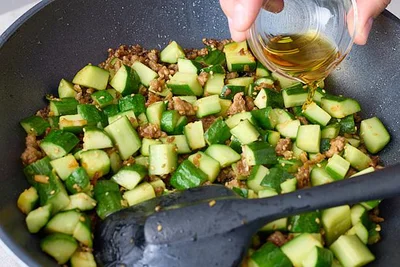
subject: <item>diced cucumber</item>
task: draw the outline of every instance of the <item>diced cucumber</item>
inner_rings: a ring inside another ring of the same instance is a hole
[[[271,74],[268,69],[264,66],[263,65],[262,63],[258,62],[257,61],[256,76],[257,77],[270,77],[271,75]]]
[[[177,42],[173,41],[169,44],[169,45],[162,50],[160,54],[160,59],[162,62],[171,63],[177,63],[179,58],[184,58],[185,56],[185,54],[183,50],[178,44]]]
[[[290,139],[294,139],[297,137],[297,133],[299,128],[301,124],[299,120],[292,120],[290,121],[286,121],[288,122],[278,124],[276,127],[277,130],[282,136],[292,138]]]
[[[151,139],[143,138],[142,141],[142,145],[140,150],[140,154],[144,156],[149,156],[150,152],[150,146],[152,145],[161,144],[163,143],[159,140],[155,139]]]
[[[294,120],[294,116],[290,113],[284,109],[276,108],[274,110],[277,116],[277,123],[279,124],[288,123],[286,122]]]
[[[303,233],[285,244],[281,248],[282,252],[289,258],[294,266],[299,267],[303,266],[302,262],[306,259],[309,253],[311,253],[314,247],[323,247],[321,243],[317,240],[309,233]]]
[[[334,118],[342,118],[360,111],[361,109],[359,103],[355,100],[348,98],[330,95],[325,95],[321,100],[321,107]]]
[[[188,160],[184,160],[179,166],[177,170],[173,174],[170,180],[170,184],[176,189],[181,190],[187,189],[199,186],[208,180],[208,176],[201,169],[196,167],[192,162]]]
[[[188,123],[188,118],[185,116],[181,116],[178,120],[174,128],[174,131],[170,134],[179,135],[180,135],[184,133],[184,129],[185,127]]]
[[[277,162],[277,157],[275,152],[275,148],[273,147],[269,144],[265,142],[261,142],[257,141],[257,142],[243,146],[243,155],[247,165],[251,166],[263,164],[269,165],[276,164]]]
[[[224,52],[226,56],[227,67],[230,72],[236,71],[239,72],[251,72],[255,70],[257,65],[256,61],[254,57],[248,49],[246,41],[239,43],[232,43],[225,45]]]
[[[328,245],[332,244],[337,238],[348,231],[351,227],[351,215],[350,208],[347,204],[343,206],[335,207],[322,211],[321,219],[323,227],[325,231],[325,240]]]
[[[347,142],[354,147],[357,148],[361,145],[361,140],[359,139],[360,138],[355,136],[351,138],[346,138]]]
[[[30,188],[23,191],[18,198],[17,203],[18,208],[19,208],[22,213],[27,214],[29,213],[35,208],[39,201],[39,197],[37,191],[34,187],[30,187]]]
[[[203,125],[201,121],[197,121],[192,123],[187,124],[184,128],[184,133],[191,149],[194,150],[202,148],[206,146],[206,143],[204,138],[204,134]]]
[[[261,185],[270,188],[274,189],[276,192],[281,193],[281,189],[280,185],[288,179],[293,178],[293,175],[289,174],[287,171],[282,168],[278,167],[274,167],[269,169],[269,173],[265,176],[261,182]]]
[[[67,211],[61,212],[52,217],[45,227],[45,231],[49,233],[62,233],[70,235],[72,235],[78,222],[80,221],[81,213],[74,210],[69,210],[71,211]]]
[[[87,127],[84,129],[83,146],[83,150],[101,149],[113,147],[113,144],[111,139],[107,134],[106,132],[96,127]]]
[[[228,84],[223,87],[221,92],[219,96],[222,99],[226,99],[233,100],[236,94],[241,93],[245,93],[245,88],[244,86],[240,86]]]
[[[308,91],[304,89],[302,84],[301,83],[297,83],[297,84],[290,86],[292,87],[285,88],[282,92],[283,99],[285,107],[288,108],[303,105],[307,100],[308,95]]]
[[[231,137],[231,133],[229,128],[226,123],[222,118],[217,118],[205,133],[204,135],[205,141],[206,141],[208,145],[215,144],[225,144],[226,141]]]
[[[123,198],[128,202],[129,206],[132,206],[156,197],[155,192],[153,188],[149,183],[145,182],[143,182],[134,188],[133,190],[127,191],[123,194]]]
[[[307,152],[312,153],[319,153],[320,151],[321,132],[320,127],[319,125],[299,125],[296,140],[296,145],[301,149]]]
[[[320,231],[321,226],[320,215],[321,215],[319,211],[314,211],[312,212],[305,213],[298,215],[292,216],[290,219],[290,224],[289,228],[290,232],[297,233],[319,233]]]
[[[296,178],[292,178],[285,181],[280,184],[282,194],[287,193],[294,192],[296,189],[297,184],[297,180]]]
[[[293,85],[298,83],[298,81],[296,80],[287,78],[275,72],[272,72],[272,77],[279,82],[279,84],[281,88],[287,88]]]
[[[129,166],[125,166],[120,169],[117,174],[113,175],[112,179],[121,186],[129,190],[131,190],[137,186],[143,179],[147,174],[148,173],[147,168],[143,166],[138,164],[136,164]]]
[[[151,182],[150,183],[150,184],[153,188],[155,192],[156,196],[159,196],[163,194],[166,189],[166,186],[163,180],[159,179],[157,179]]]
[[[326,95],[326,91],[323,89],[319,87],[315,90],[313,97],[313,101],[319,105],[321,104],[321,99]]]
[[[221,64],[214,64],[216,65],[211,65],[207,67],[201,69],[200,71],[202,72],[206,72],[212,74],[210,75],[217,74],[225,74],[226,72],[224,68]]]
[[[146,86],[149,86],[150,81],[151,81],[157,78],[158,76],[158,74],[150,68],[145,65],[139,61],[135,61],[132,65],[132,68],[135,70],[139,77],[142,84]]]
[[[62,130],[78,134],[82,132],[83,131],[83,127],[87,125],[88,121],[81,116],[80,114],[75,114],[77,115],[68,115],[60,116],[59,119],[59,126],[60,130]]]
[[[124,161],[127,159],[139,150],[141,146],[141,141],[137,133],[130,122],[127,117],[123,116],[123,117],[114,122],[105,128],[105,130],[111,138],[118,149],[121,157]]]
[[[238,113],[230,117],[225,121],[229,128],[231,129],[238,125],[241,121],[248,120],[252,123],[253,123],[252,115],[251,112],[240,112],[242,113]]]
[[[338,120],[340,127],[340,133],[341,135],[348,134],[352,134],[356,133],[357,128],[356,127],[354,119],[354,115],[349,115],[342,119],[338,119]]]
[[[286,159],[282,157],[279,157],[278,160],[278,165],[275,166],[278,167],[290,173],[296,173],[298,172],[298,168],[302,166],[303,164],[304,163],[300,160],[296,159]]]
[[[346,232],[346,235],[357,235],[360,240],[365,244],[369,243],[368,242],[368,231],[364,225],[360,222],[359,222],[353,226],[350,230]]]
[[[365,227],[370,228],[372,223],[371,222],[369,219],[369,216],[367,211],[362,205],[356,204],[358,205],[354,205],[351,209],[351,221],[353,226],[354,226],[360,222],[365,226]]]
[[[224,86],[225,74],[221,74],[215,73],[211,75],[210,76],[206,83],[204,87],[204,94],[207,95],[220,95]]]
[[[219,144],[214,144],[210,146],[209,146],[205,152],[207,155],[216,160],[220,163],[221,168],[224,168],[240,160],[241,156],[238,153],[228,146]]]
[[[98,202],[96,208],[96,212],[98,216],[102,219],[106,218],[109,215],[116,211],[120,210],[122,207],[121,203],[122,199],[119,188],[118,184],[111,180],[99,180],[94,188],[94,197]]]
[[[78,114],[82,116],[83,119],[87,121],[87,125],[92,126],[97,126],[99,127],[106,126],[107,122],[106,116],[93,105],[89,104],[81,104],[77,106],[77,108]]]
[[[99,178],[109,173],[110,169],[110,160],[107,153],[102,150],[92,150],[88,151],[82,152],[81,157],[81,165],[86,171],[90,178],[93,179],[94,177]]]
[[[284,267],[290,267],[293,265],[292,264],[288,257],[282,252],[280,248],[276,246],[272,243],[271,242],[267,242],[260,248],[251,255],[250,258],[251,264],[250,262],[249,267],[277,267],[275,266]]]
[[[108,118],[116,115],[120,112],[119,109],[118,104],[112,104],[104,108],[102,108],[103,112]]]
[[[175,145],[171,144],[159,144],[150,146],[149,161],[149,175],[165,175],[171,173],[175,171],[177,167],[177,154]]]
[[[198,83],[197,74],[189,73],[184,73],[178,72],[174,74],[174,75],[167,83],[167,87],[171,89],[173,94],[175,95],[190,96],[199,96],[203,95],[203,89],[199,82]]]
[[[35,178],[36,175],[44,175],[44,176],[48,175],[53,172],[52,171],[52,166],[51,166],[49,157],[45,157],[41,159],[36,161],[25,167],[23,171],[27,179],[27,180],[30,184],[35,186],[38,182]]]
[[[363,266],[373,261],[375,257],[369,250],[361,241],[357,236],[353,235],[344,235],[340,237],[339,236],[338,240],[331,245],[330,248],[343,266],[354,267]]]
[[[72,267],[96,267],[97,265],[93,255],[91,252],[76,251],[72,256],[70,260],[71,266]]]
[[[287,218],[283,218],[271,222],[267,224],[260,229],[260,231],[266,232],[279,231],[287,231],[287,226],[288,220]],[[260,198],[260,192],[266,191],[264,190],[258,192]]]
[[[134,69],[128,66],[124,65],[122,65],[113,78],[110,82],[110,85],[116,90],[124,96],[134,93],[138,93],[139,88],[140,84],[140,78],[137,73]]]
[[[72,115],[77,113],[77,111],[78,101],[74,98],[65,98],[61,99],[54,99],[50,100],[50,104],[49,107],[50,111],[49,115],[53,116],[68,115]]]
[[[70,204],[62,210],[68,211],[66,210],[74,210],[78,209],[80,211],[88,211],[94,209],[97,203],[94,199],[87,194],[80,192],[82,193],[77,193],[73,195],[70,195]]]
[[[242,153],[242,146],[240,142],[236,137],[232,136],[231,137],[229,146],[235,151],[240,154]]]
[[[321,133],[321,138],[333,139],[337,137],[339,134],[340,128],[340,124],[336,123],[328,125],[326,127],[322,128]]]
[[[361,202],[360,204],[368,210],[368,211],[373,209],[378,206],[381,201],[382,200],[372,200],[374,201]]]
[[[260,134],[257,130],[248,120],[243,120],[245,121],[242,121],[236,126],[230,130],[231,134],[237,138],[241,143],[242,145],[246,145],[254,142],[257,141]]]
[[[330,176],[336,180],[344,179],[346,175],[346,174],[350,167],[350,163],[340,156],[336,154],[333,157],[328,160],[328,163],[325,168],[327,172]]]
[[[259,109],[265,108],[269,106],[275,108],[280,107],[278,108],[283,107],[283,99],[282,94],[275,91],[271,89],[265,88],[266,89],[261,89],[258,93],[255,98],[254,103]],[[251,96],[254,97],[254,93],[256,93],[257,92],[253,92]]]
[[[87,173],[85,169],[83,167],[79,167],[73,171],[67,178],[65,181],[65,184],[68,191],[73,194],[75,193],[82,192],[86,192],[90,190],[90,178]]]
[[[87,65],[76,74],[72,82],[73,83],[82,86],[99,90],[105,90],[107,86],[109,79],[109,73],[108,71],[96,66],[91,65]]]
[[[178,155],[179,154],[186,154],[191,153],[191,150],[188,143],[185,135],[173,135],[175,136],[170,136],[159,139],[165,144],[174,144],[176,147]]]
[[[50,126],[49,122],[48,122],[44,119],[42,117],[36,116],[32,116],[22,120],[20,123],[22,127],[23,127],[27,134],[34,134],[35,136],[39,136],[43,134]]]
[[[140,113],[142,114],[139,114],[137,118],[139,126],[142,126],[148,124],[148,122],[147,115],[144,113]]]
[[[149,123],[160,126],[161,124],[162,115],[166,108],[166,105],[164,101],[160,101],[154,103],[149,106],[148,107],[146,111],[147,118]]]
[[[207,116],[210,115],[219,113],[221,111],[221,107],[218,95],[211,95],[213,96],[209,96],[198,99],[194,104],[194,107],[197,108],[196,113],[197,118],[202,118]]]
[[[93,244],[93,241],[91,227],[91,222],[90,218],[86,215],[82,214],[79,221],[76,226],[73,233],[73,237],[81,243],[86,246],[90,248],[92,248]]]
[[[267,131],[268,137],[267,135],[267,140],[264,139],[264,141],[267,141],[271,146],[276,147],[276,146],[278,143],[281,137],[279,132],[273,131]]]
[[[269,187],[262,186],[261,184],[264,178],[270,173],[268,168],[267,168],[262,165],[255,165],[252,169],[249,177],[248,178],[246,183],[247,183],[248,188],[252,189],[253,191],[257,193],[268,188]]]
[[[135,116],[139,116],[140,114],[145,113],[146,109],[145,104],[146,100],[144,96],[140,94],[131,94],[119,99],[118,104],[119,109],[121,112],[133,110]]]
[[[51,128],[52,129],[58,129],[59,127],[59,116],[50,116],[49,118],[48,116],[48,121]]]
[[[61,80],[58,87],[58,96],[61,98],[76,98],[74,97],[78,94],[77,93],[74,88],[74,85],[64,79],[61,79]]]
[[[382,123],[377,117],[374,117],[369,119],[361,121],[360,131],[360,135],[364,142],[366,147],[369,152],[374,154],[380,151],[389,143],[390,139],[390,135],[385,127]]]
[[[58,175],[62,180],[66,180],[71,173],[79,167],[79,163],[76,161],[75,157],[71,154],[68,155],[51,161],[50,163]]]
[[[137,156],[139,157],[135,157],[135,163],[138,164],[145,166],[147,169],[149,166],[149,157],[141,156]]]
[[[333,254],[330,250],[315,246],[303,261],[302,263],[303,267],[331,267],[332,265],[333,258]]]
[[[373,167],[369,167],[361,171],[356,173],[349,177],[351,178],[362,175],[373,172],[376,170]]]
[[[319,167],[318,165],[313,168],[310,175],[311,175],[311,182],[312,186],[317,186],[333,182],[336,180],[332,178],[325,169],[326,164],[319,164]]]
[[[133,110],[126,110],[128,111],[124,111],[112,116],[108,117],[108,123],[111,124],[116,121],[123,117],[129,118],[128,119],[135,130],[138,126],[139,126],[138,121]]]
[[[98,91],[92,94],[91,95],[92,100],[94,101],[95,105],[99,106],[100,108],[104,108],[110,105],[114,102],[114,97],[106,90],[102,91]]]
[[[27,227],[30,233],[38,233],[42,227],[44,227],[50,219],[52,206],[53,205],[49,204],[42,207],[36,208],[38,209],[33,210],[27,215],[26,220]]]
[[[74,134],[60,130],[53,130],[41,141],[40,146],[46,154],[51,159],[55,159],[60,158],[68,154],[79,142],[79,140]]]
[[[183,58],[179,58],[177,63],[179,72],[184,73],[198,74],[202,68],[202,65],[198,62],[191,60]]]
[[[260,109],[251,111],[252,116],[254,119],[255,123],[263,129],[267,130],[271,130],[274,129],[277,124],[277,116],[274,110],[270,107]]]
[[[329,122],[331,120],[331,116],[325,111],[321,108],[314,102],[308,104],[304,112],[303,113],[304,115],[310,122],[315,123],[316,123],[322,126],[326,126]]]
[[[348,161],[352,167],[360,171],[361,171],[369,167],[369,166],[372,161],[370,157],[354,147],[349,144],[348,143],[345,147],[344,152],[344,156],[343,154],[344,159]]]
[[[59,265],[64,264],[68,262],[68,261],[77,249],[78,245],[77,241],[72,237],[68,235],[64,234],[57,233],[45,237],[40,244],[42,250],[51,256],[56,260]]]
[[[177,124],[181,116],[180,116],[178,111],[176,110],[166,110],[168,111],[163,111],[160,124],[161,126],[161,130],[167,133],[173,133],[175,130]]]

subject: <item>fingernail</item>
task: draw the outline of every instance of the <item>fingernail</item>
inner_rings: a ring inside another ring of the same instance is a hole
[[[275,0],[268,0],[264,2],[263,7],[265,9],[269,11],[274,13],[278,13],[282,11],[284,6],[283,3],[283,2]]]
[[[371,31],[374,20],[373,18],[370,18],[367,22],[364,27],[363,32],[366,36],[368,36],[370,31]]]
[[[372,28],[373,22],[374,22],[373,18],[371,18],[365,23],[364,27],[360,28],[358,36],[358,38],[356,38],[357,44],[365,45],[367,42],[369,34]]]

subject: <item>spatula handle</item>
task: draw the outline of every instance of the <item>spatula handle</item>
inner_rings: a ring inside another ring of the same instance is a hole
[[[260,223],[273,219],[281,218],[301,213],[320,209],[324,209],[347,204],[354,204],[365,201],[382,199],[400,196],[400,163],[369,174],[312,188],[297,191],[288,194],[284,194],[274,197],[262,199],[248,200],[246,205],[237,203],[236,204],[244,207],[235,207],[240,210],[243,216],[244,212],[248,222],[260,221]]]

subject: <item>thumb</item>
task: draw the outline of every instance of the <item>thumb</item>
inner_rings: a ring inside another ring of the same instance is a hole
[[[230,26],[236,31],[243,32],[247,30],[252,24],[256,18],[262,5],[263,0],[221,0],[221,5],[224,12],[231,21]]]
[[[390,4],[391,0],[357,0],[358,11],[357,34],[354,40],[356,44],[362,45],[366,44],[373,22],[374,18],[376,17]]]

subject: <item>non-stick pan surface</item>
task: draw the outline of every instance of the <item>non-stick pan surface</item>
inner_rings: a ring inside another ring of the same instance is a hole
[[[20,192],[28,186],[23,175],[19,156],[23,150],[25,133],[19,125],[20,120],[46,105],[43,97],[46,93],[55,92],[61,78],[72,79],[74,73],[89,62],[96,64],[105,59],[107,47],[116,47],[121,44],[140,44],[149,48],[161,48],[171,40],[175,40],[184,47],[200,47],[202,37],[225,38],[229,37],[227,24],[217,0],[199,0],[195,1],[175,0],[164,1],[160,0],[65,0],[51,1],[45,0],[22,17],[4,34],[0,37],[0,204],[0,238],[9,246],[11,250],[29,266],[51,266],[56,264],[40,251],[37,239],[28,233],[24,221],[24,216],[16,209],[16,200]],[[392,136],[392,143],[381,153],[385,164],[392,164],[400,161],[400,74],[399,70],[400,54],[400,21],[387,11],[376,20],[368,45],[364,47],[355,47],[348,58],[328,80],[326,89],[358,99],[362,104],[364,116],[378,116],[387,125]],[[382,213],[386,220],[382,225],[382,242],[372,248],[378,259],[370,266],[399,266],[400,258],[398,251],[400,244],[400,198],[382,202]]]

